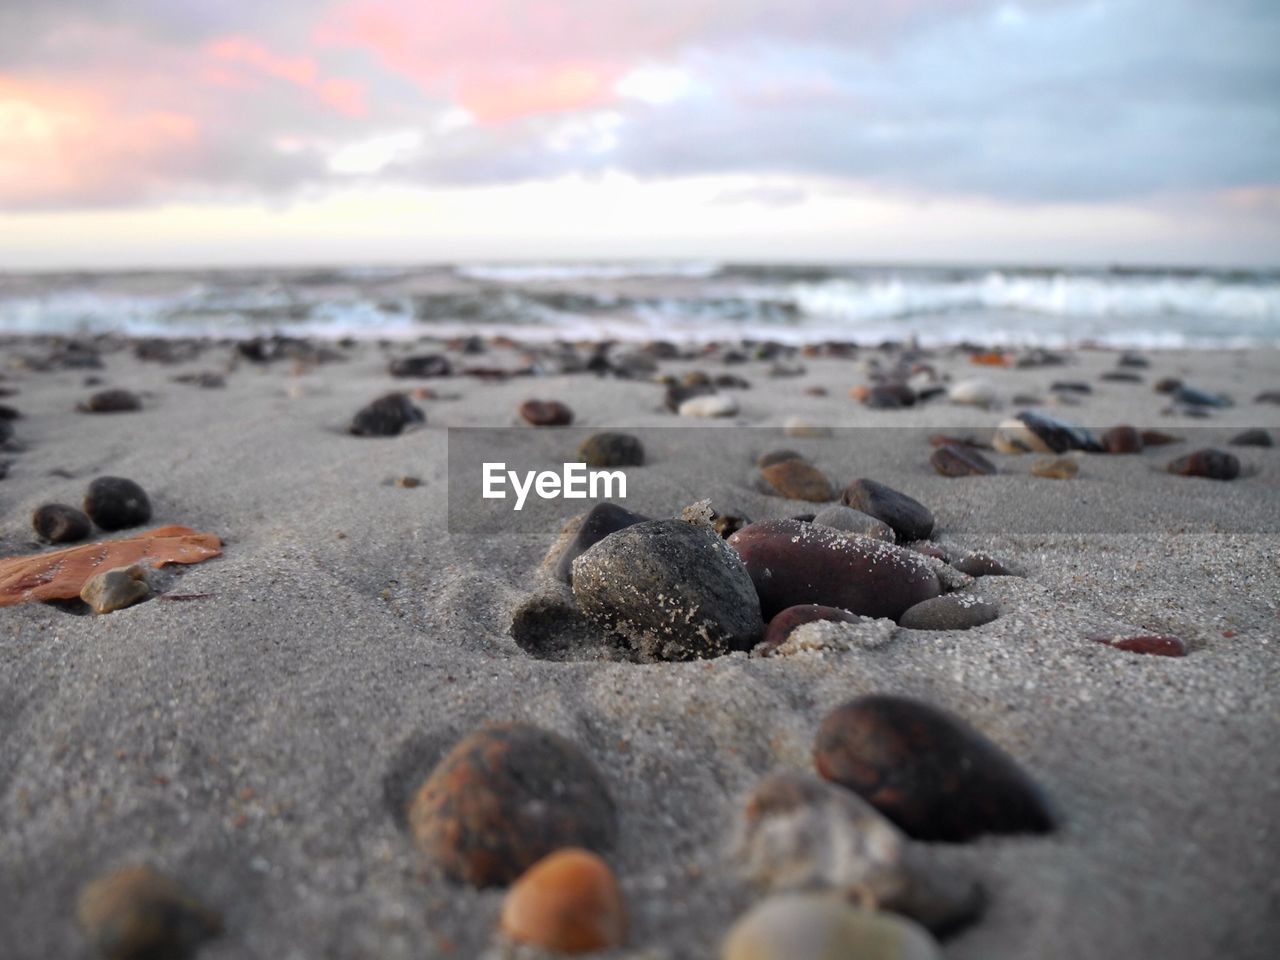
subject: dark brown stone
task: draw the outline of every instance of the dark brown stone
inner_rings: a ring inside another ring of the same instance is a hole
[[[1161,446],[1181,442],[1182,438],[1157,430],[1142,430],[1140,433],[1140,438],[1144,447],[1148,447]]]
[[[1232,454],[1211,448],[1205,448],[1176,459],[1168,464],[1167,471],[1182,476],[1192,476],[1224,481],[1235,479],[1240,474],[1240,461]]]
[[[784,609],[772,618],[769,622],[763,639],[756,649],[758,653],[767,654],[785,642],[793,630],[803,624],[818,621],[857,622],[859,617],[844,609],[816,604],[801,604]]]
[[[639,466],[644,464],[644,449],[640,440],[631,434],[615,432],[605,432],[595,434],[588,438],[580,445],[578,455],[588,466],[599,468]]]
[[[750,524],[728,539],[741,557],[759,596],[763,615],[771,618],[786,608],[803,604],[816,604],[840,608],[862,616],[895,618],[915,603],[940,594],[940,583],[926,562],[910,552],[873,539],[846,535],[831,529],[794,520],[772,520]]]
[[[575,534],[556,563],[555,576],[566,583],[571,582],[572,562],[585,551],[608,535],[650,518],[630,511],[614,503],[602,502],[593,507],[582,520]]]
[[[805,461],[797,459],[791,459],[765,466],[761,471],[761,475],[769,487],[784,497],[811,502],[824,503],[834,499],[835,493],[830,482],[822,472]]]
[[[976,450],[955,445],[944,445],[936,448],[930,458],[930,462],[936,471],[943,476],[952,477],[991,475],[996,473],[996,467]]]
[[[761,454],[757,460],[757,466],[762,470],[767,467],[790,460],[804,460],[803,456],[797,452],[789,449],[780,449]]]
[[[483,888],[508,884],[544,856],[564,847],[580,847],[600,854],[613,846],[617,831],[615,807],[602,776],[591,761],[574,744],[555,734],[524,723],[487,726],[462,739],[438,764],[411,801],[408,820],[417,844],[450,879]]]
[[[408,425],[425,422],[425,417],[421,410],[413,405],[408,396],[402,393],[394,392],[385,395],[373,401],[356,413],[349,428],[349,432],[353,435],[371,437],[377,436],[386,437],[399,435]]]
[[[815,741],[814,762],[819,774],[858,793],[916,840],[961,842],[987,833],[1041,833],[1051,830],[1055,822],[1038,787],[1004,751],[958,717],[927,703],[889,694],[860,697],[832,710],[823,721]]]
[[[573,413],[567,406],[557,401],[528,400],[521,404],[518,411],[521,418],[527,423],[534,426],[567,426],[573,422]]]
[[[932,434],[928,436],[928,441],[932,447],[956,446],[979,450],[991,450],[992,448],[990,444],[969,436],[956,436],[944,434]]]
[[[1136,428],[1126,425],[1111,427],[1102,434],[1102,444],[1107,453],[1118,454],[1140,453],[1143,448],[1142,436]]]
[[[114,531],[141,525],[148,522],[152,515],[152,507],[145,491],[138,483],[126,478],[105,476],[94,479],[89,485],[83,503],[84,513],[104,531]]]
[[[842,503],[880,520],[893,528],[900,541],[924,540],[930,538],[934,525],[934,517],[927,507],[910,497],[876,481],[865,479],[856,479],[847,486],[842,495]]]
[[[130,391],[121,389],[113,389],[98,392],[90,396],[87,401],[79,405],[78,409],[82,412],[95,413],[106,413],[129,412],[141,410],[142,406],[140,398]]]
[[[1229,443],[1233,445],[1259,447],[1273,447],[1273,439],[1269,432],[1260,428],[1254,428],[1242,432],[1232,437]]]
[[[200,944],[222,933],[222,919],[218,913],[206,908],[170,879],[145,866],[130,866],[97,879],[85,887],[78,898],[77,919],[87,938],[107,960],[183,960],[194,955]]]
[[[32,522],[33,527],[38,536],[51,543],[71,543],[84,539],[92,531],[89,517],[82,511],[65,504],[52,503],[42,505],[33,513]]]
[[[389,364],[388,371],[391,376],[401,378],[424,378],[449,376],[452,372],[452,366],[448,358],[441,354],[424,354],[393,359]]]

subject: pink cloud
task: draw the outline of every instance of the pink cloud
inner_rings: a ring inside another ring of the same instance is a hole
[[[203,75],[209,82],[226,87],[251,87],[260,76],[281,80],[313,93],[329,107],[348,116],[359,117],[367,115],[366,86],[360,81],[343,77],[323,77],[315,59],[307,56],[286,56],[275,53],[262,43],[248,36],[234,35],[218,39],[209,44],[205,52],[210,62]]]

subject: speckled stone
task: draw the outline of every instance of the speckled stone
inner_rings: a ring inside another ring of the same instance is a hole
[[[656,660],[679,660],[720,656],[733,650],[749,650],[762,636],[764,627],[755,589],[740,556],[708,526],[677,520],[655,520],[632,525],[601,540],[576,559],[572,567],[572,589],[580,608],[587,616],[627,637],[644,658]]]
[[[927,507],[909,496],[873,480],[862,478],[851,481],[842,494],[842,503],[889,524],[901,541],[924,540],[930,538],[934,525],[934,517]]]
[[[948,477],[958,477],[992,475],[996,473],[996,466],[975,450],[950,444],[936,447],[930,457],[930,463],[940,475]]]
[[[579,447],[578,457],[590,467],[603,468],[641,466],[644,462],[644,448],[640,440],[633,435],[619,432],[601,432],[588,437]]]
[[[600,854],[613,846],[617,834],[616,811],[605,782],[593,763],[574,744],[556,734],[525,724],[514,723],[484,727],[463,738],[439,763],[411,800],[408,818],[417,845],[449,879],[481,888],[509,884],[542,858],[564,847],[580,847]]]
[[[554,575],[565,583],[571,582],[573,561],[589,548],[609,535],[650,518],[609,502],[602,502],[593,507],[583,518],[572,538],[568,543],[554,567]]]
[[[613,949],[623,944],[628,929],[624,899],[616,878],[606,862],[591,851],[570,848],[557,851],[538,861],[516,881],[507,894],[501,910],[500,929],[510,939],[556,953],[573,955]]]
[[[1182,657],[1187,655],[1187,646],[1180,638],[1170,635],[1139,635],[1126,637],[1108,636],[1094,636],[1089,639],[1132,653],[1174,657]]]
[[[824,719],[815,740],[814,761],[819,774],[858,793],[914,839],[959,842],[987,833],[1041,833],[1053,829],[1054,820],[1038,787],[1003,750],[958,717],[928,703],[892,695],[863,696],[833,709]]]
[[[80,596],[97,614],[110,613],[141,602],[149,596],[150,592],[143,566],[135,565],[99,572],[89,579],[81,589]]]
[[[77,919],[86,937],[106,960],[182,960],[194,956],[200,944],[221,934],[223,927],[220,915],[200,903],[174,881],[146,866],[129,866],[102,877],[84,887],[78,898]]]
[[[961,593],[951,593],[923,601],[904,612],[898,622],[901,627],[917,630],[966,630],[995,620],[1000,615],[997,607],[971,594]]]
[[[846,535],[831,529],[794,520],[771,520],[747,525],[728,540],[743,560],[760,599],[760,607],[769,618],[786,608],[802,604],[813,604],[841,608],[862,616],[895,618],[915,603],[939,594],[941,586],[926,561],[905,550],[869,538]]]
[[[130,479],[111,476],[102,476],[93,480],[87,489],[83,504],[84,511],[95,524],[105,531],[117,531],[146,523],[151,519],[152,509],[148,496],[141,486]]]
[[[853,508],[841,505],[834,505],[826,508],[815,515],[812,522],[816,525],[869,537],[889,543],[896,542],[896,535],[889,525],[878,519]]]
[[[1240,462],[1233,454],[1211,448],[1203,448],[1171,461],[1167,467],[1168,472],[1181,476],[1198,477],[1222,481],[1234,480],[1240,474]]]
[[[566,426],[572,423],[574,418],[572,410],[566,405],[558,401],[551,400],[547,401],[532,399],[524,402],[519,406],[518,411],[520,418],[530,425],[539,427],[558,426]]]
[[[764,467],[761,471],[761,475],[768,487],[783,497],[810,502],[824,503],[834,499],[835,493],[830,482],[822,472],[805,461],[798,459],[790,459]]]
[[[397,392],[393,392],[374,400],[356,413],[349,428],[349,434],[365,437],[384,437],[397,436],[409,425],[425,423],[425,417],[421,410],[413,404],[407,395]]]
[[[65,504],[51,503],[40,506],[32,515],[32,525],[35,532],[40,538],[51,543],[70,543],[77,542],[88,536],[91,531],[90,518],[80,510]]]
[[[721,948],[720,960],[941,960],[941,952],[930,935],[913,922],[893,915],[857,908],[837,895],[826,893],[786,893],[775,895],[756,905],[732,926]]]

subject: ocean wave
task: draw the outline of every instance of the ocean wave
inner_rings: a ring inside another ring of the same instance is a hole
[[[618,263],[601,262],[597,263],[540,263],[476,264],[458,265],[453,268],[458,276],[469,279],[513,284],[586,280],[605,280],[671,278],[702,279],[713,276],[721,270],[720,264],[711,262],[678,262],[662,263],[650,262]]]

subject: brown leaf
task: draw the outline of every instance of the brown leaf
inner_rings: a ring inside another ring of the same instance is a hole
[[[153,568],[169,564],[194,564],[221,554],[221,541],[215,534],[198,532],[188,527],[171,525],[144,532],[129,538],[99,542],[42,554],[13,557],[0,560],[0,607],[27,602],[78,597],[86,581],[99,572],[135,564],[144,564]]]

